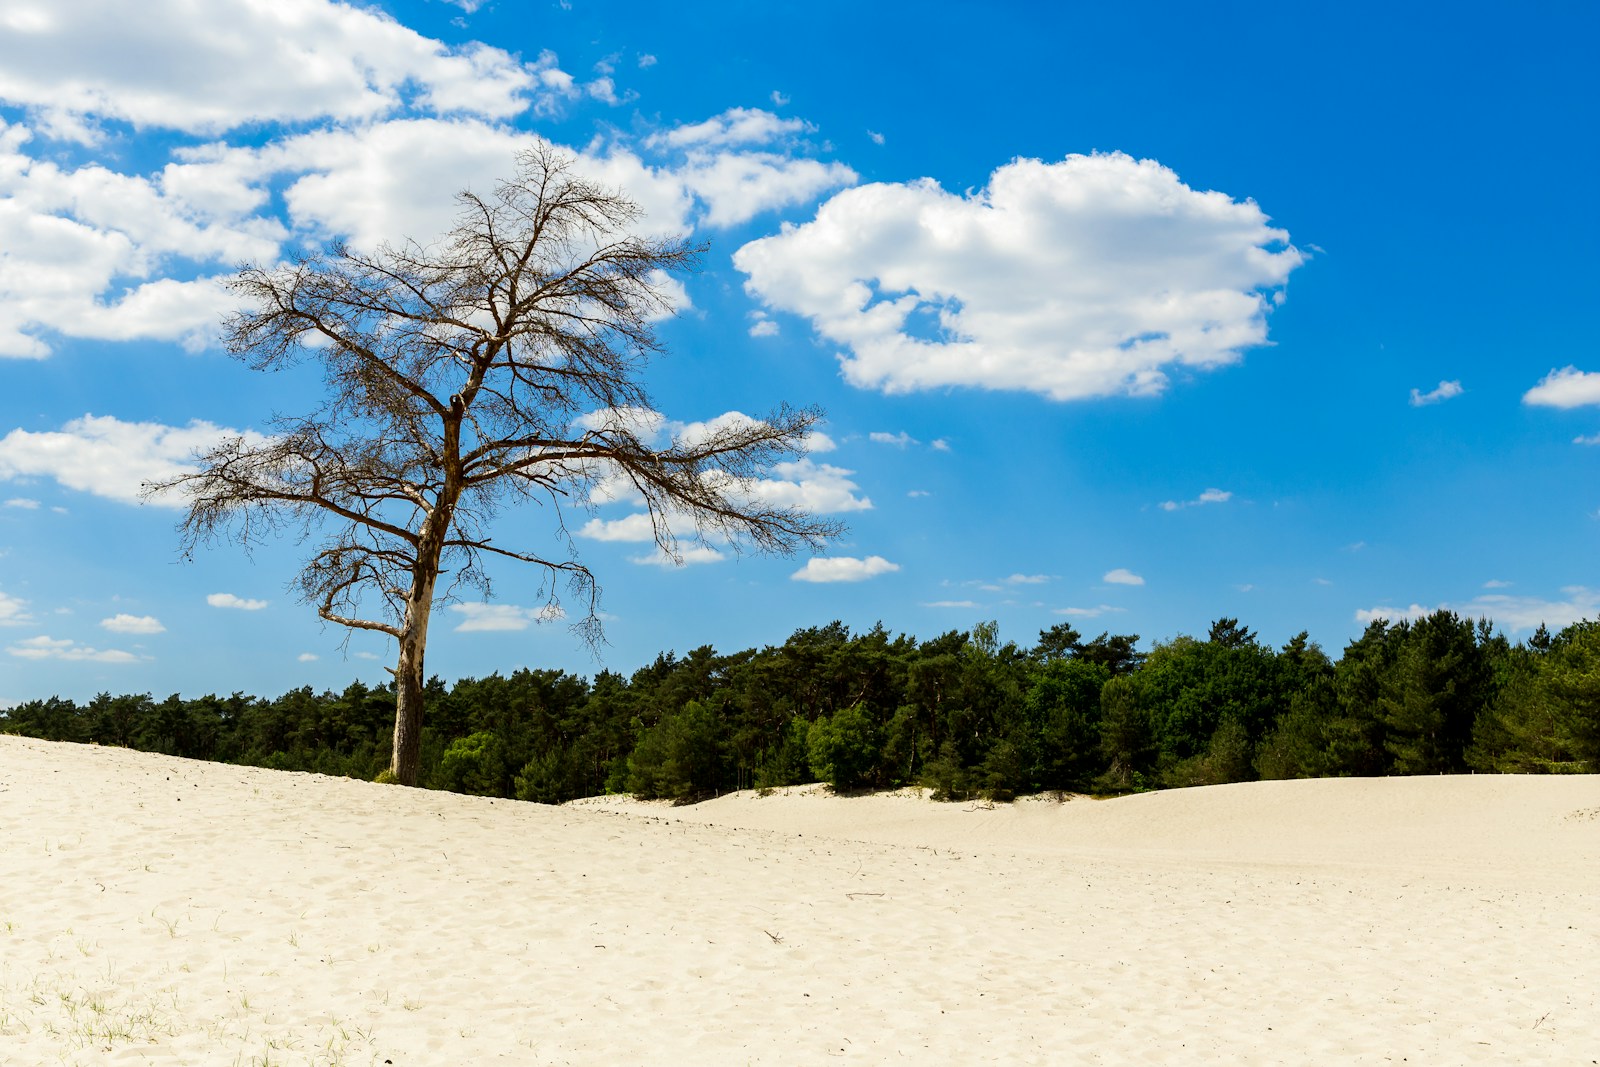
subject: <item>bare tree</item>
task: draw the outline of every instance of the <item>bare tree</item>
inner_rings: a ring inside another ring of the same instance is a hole
[[[147,486],[146,493],[182,492],[189,504],[180,531],[186,556],[224,533],[247,546],[288,527],[322,538],[297,578],[299,594],[330,623],[389,634],[398,644],[392,773],[401,784],[416,784],[420,770],[425,651],[431,610],[465,587],[490,596],[484,562],[498,556],[544,568],[547,603],[554,608],[563,584],[587,603],[577,628],[590,643],[599,640],[596,582],[576,552],[564,512],[589,508],[602,484],[637,492],[661,550],[677,556],[679,535],[783,553],[821,545],[841,528],[797,509],[766,504],[751,487],[776,461],[800,453],[819,412],[781,408],[762,419],[722,420],[709,430],[654,445],[653,414],[640,372],[660,347],[651,323],[672,310],[664,278],[695,267],[700,249],[678,240],[645,238],[628,232],[641,213],[631,200],[576,176],[570,159],[547,147],[521,156],[517,180],[501,183],[492,199],[462,192],[459,222],[438,246],[386,246],[369,255],[341,246],[271,269],[247,266],[230,283],[245,307],[223,324],[229,351],[263,371],[313,360],[325,369],[327,392],[321,406],[305,417],[275,417],[268,438],[230,437],[199,456],[199,471]],[[504,547],[491,539],[490,523],[508,502],[545,504],[554,551]]]

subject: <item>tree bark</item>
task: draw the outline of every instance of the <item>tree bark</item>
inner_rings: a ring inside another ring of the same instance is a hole
[[[419,784],[422,741],[425,677],[424,656],[436,574],[419,575],[413,587],[413,598],[408,606],[404,629],[400,640],[395,674],[396,696],[396,712],[391,767],[391,772],[399,785],[414,786]]]
[[[420,773],[424,692],[423,655],[424,640],[409,634],[401,643],[395,677],[397,700],[391,766],[391,771],[397,783],[408,786],[417,786]]]

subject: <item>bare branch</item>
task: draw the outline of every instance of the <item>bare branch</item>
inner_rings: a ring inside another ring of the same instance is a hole
[[[238,358],[263,371],[309,362],[322,368],[327,388],[322,404],[301,418],[277,420],[269,437],[225,440],[198,457],[198,469],[147,487],[150,493],[182,491],[190,503],[180,528],[186,553],[226,532],[247,546],[287,528],[323,539],[296,579],[297,591],[327,622],[391,635],[399,643],[395,769],[402,782],[417,768],[423,653],[431,610],[464,585],[490,592],[483,558],[514,560],[543,568],[556,580],[587,599],[587,612],[573,626],[590,643],[602,641],[595,578],[579,558],[565,517],[569,508],[590,509],[590,492],[602,477],[622,477],[639,492],[660,547],[675,553],[678,529],[767,553],[817,547],[840,531],[839,524],[762,501],[761,481],[775,462],[798,454],[819,413],[788,408],[660,447],[620,423],[587,429],[589,413],[651,408],[641,371],[661,347],[653,324],[674,309],[662,277],[695,269],[705,248],[678,239],[634,234],[641,211],[631,199],[577,175],[571,158],[545,144],[520,157],[518,175],[485,197],[463,192],[456,226],[435,246],[404,242],[367,252],[336,246],[274,268],[246,266],[230,282],[244,307],[224,322],[225,343]],[[485,531],[503,503],[545,503],[560,554],[492,543]]]

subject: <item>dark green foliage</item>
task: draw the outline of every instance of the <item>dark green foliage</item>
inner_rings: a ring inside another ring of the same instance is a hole
[[[723,725],[718,716],[699,702],[691,700],[680,709],[664,715],[657,724],[645,732],[628,761],[628,789],[644,799],[669,799],[681,802],[716,792],[721,782]]]
[[[1110,679],[1102,690],[1101,725],[1101,750],[1103,771],[1096,779],[1096,789],[1114,792],[1145,788],[1155,767],[1160,751],[1157,741],[1154,717],[1141,698],[1140,688],[1130,676]]]
[[[854,704],[831,715],[820,718],[810,726],[807,738],[807,750],[809,766],[818,779],[826,782],[837,791],[856,790],[875,783],[881,745],[878,729],[869,712],[861,704]]]
[[[1024,699],[1026,717],[1036,741],[1037,763],[1035,770],[1038,789],[1086,791],[1101,768],[1101,693],[1111,674],[1103,664],[1079,659],[1051,659],[1031,673],[1032,683]]]
[[[1262,779],[1287,779],[1336,776],[1340,771],[1333,754],[1339,719],[1339,707],[1331,678],[1310,681],[1302,688],[1290,694],[1288,708],[1261,743],[1256,758],[1256,767]]]
[[[430,784],[438,788],[474,795],[491,796],[504,796],[508,774],[505,756],[505,744],[497,734],[481,731],[453,741],[445,750]]]
[[[1496,695],[1488,710],[1477,718],[1468,761],[1475,770],[1523,773],[1589,773],[1600,771],[1600,623],[1582,622],[1567,628],[1552,639],[1546,631],[1541,642],[1508,651],[1501,661]]]
[[[421,746],[422,779],[437,787],[549,803],[615,790],[685,800],[729,790],[792,785],[823,778],[843,790],[922,783],[944,799],[1003,798],[1038,790],[1119,791],[1273,778],[1455,771],[1600,772],[1600,622],[1584,622],[1513,647],[1489,625],[1438,612],[1413,622],[1373,622],[1333,663],[1303,632],[1275,652],[1233,618],[1218,619],[1203,641],[1181,636],[1140,655],[1130,634],[1085,640],[1068,624],[1053,626],[1027,651],[1003,640],[993,622],[921,642],[877,628],[854,635],[840,622],[800,630],[781,645],[722,654],[703,646],[682,657],[667,652],[629,677],[602,671],[591,683],[562,671],[537,669],[425,686],[430,715]],[[340,693],[295,689],[269,700],[238,693],[191,698],[100,694],[84,706],[52,696],[0,711],[0,731],[58,740],[121,745],[175,755],[371,779],[389,765],[395,692],[355,682]]]
[[[1443,609],[1410,624],[1400,623],[1398,645],[1379,689],[1378,707],[1393,773],[1408,774],[1455,772],[1466,770],[1466,753],[1475,717],[1492,696],[1489,664],[1472,622]]]

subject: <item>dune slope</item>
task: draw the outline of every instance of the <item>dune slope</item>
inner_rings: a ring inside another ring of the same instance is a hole
[[[614,798],[552,808],[0,736],[0,1061],[9,1064],[819,1063],[823,1062],[1590,1063],[1600,1056],[1600,781],[1593,778],[1452,778],[1263,783],[1095,801],[939,806],[913,794],[836,799],[811,788],[669,808]]]

